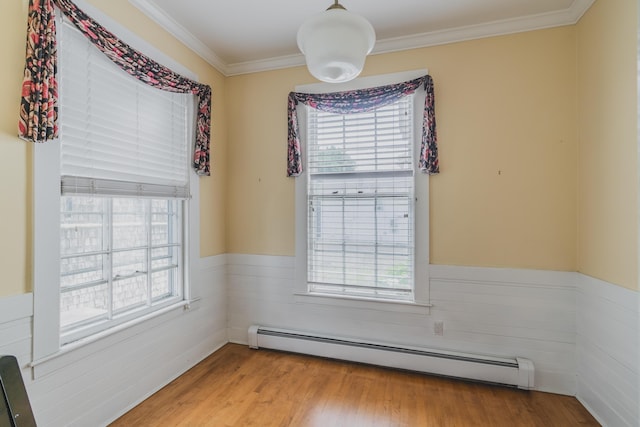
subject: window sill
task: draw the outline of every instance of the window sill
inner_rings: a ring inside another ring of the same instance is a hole
[[[313,293],[306,293],[295,293],[294,298],[295,302],[300,303],[328,305],[339,307],[354,308],[414,314],[429,315],[431,304],[412,301],[400,300],[387,300],[329,294]]]
[[[110,347],[116,343],[130,338],[145,331],[153,328],[166,321],[165,316],[178,310],[189,311],[198,309],[200,298],[180,301],[148,314],[92,335],[61,346],[57,352],[33,361],[29,365],[33,370],[34,378],[43,376],[58,369],[63,366],[73,363],[78,360],[104,348]]]

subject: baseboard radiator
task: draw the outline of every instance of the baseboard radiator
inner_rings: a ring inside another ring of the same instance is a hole
[[[511,386],[527,390],[534,388],[534,365],[530,360],[523,358],[505,358],[423,348],[391,345],[283,329],[252,325],[248,331],[249,346],[255,349],[262,348],[286,351],[388,367]]]

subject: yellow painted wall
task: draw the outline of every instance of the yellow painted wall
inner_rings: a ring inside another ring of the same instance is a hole
[[[577,24],[577,57],[579,166],[578,219],[578,271],[632,289],[638,289],[638,210],[637,73],[638,6],[636,0],[598,0]]]
[[[364,76],[428,67],[436,85],[436,104],[442,173],[430,180],[431,262],[438,264],[514,267],[578,271],[633,289],[637,287],[637,203],[635,38],[637,29],[635,1],[623,0],[598,0],[577,25],[368,57]],[[143,15],[126,0],[89,0],[92,4],[200,76],[200,80],[213,86],[213,177],[201,179],[201,256],[229,253],[294,255],[294,180],[286,177],[286,95],[297,85],[315,82],[303,67],[226,78]],[[0,267],[3,274],[0,297],[29,291],[31,287],[31,148],[15,136],[20,83],[22,76],[27,0],[13,0],[0,3],[0,89],[0,196],[4,202],[0,224]]]
[[[0,211],[0,269],[2,276],[0,283],[0,296],[24,293],[29,290],[31,278],[29,258],[31,257],[30,246],[27,242],[30,238],[30,211],[29,194],[31,183],[31,171],[28,165],[30,151],[26,144],[17,138],[17,121],[25,53],[27,1],[13,0],[0,3],[0,61],[0,199],[2,203]]]
[[[31,290],[31,185],[31,150],[29,144],[16,138],[19,100],[24,63],[26,30],[27,0],[3,0],[0,4],[0,103],[0,198],[2,205],[0,217],[0,269],[2,276],[0,283],[0,297],[28,292]],[[202,82],[212,85],[213,89],[212,145],[213,155],[211,177],[200,179],[201,233],[200,255],[204,257],[225,252],[224,201],[226,197],[226,119],[224,106],[225,92],[225,81],[224,76],[142,14],[126,0],[90,0],[92,4],[159,49],[197,74]]]
[[[576,271],[576,144],[575,27],[565,27],[394,53],[369,56],[363,76],[424,68],[428,68],[435,82],[441,173],[430,180],[430,210],[431,262],[438,264],[514,267]],[[231,77],[227,83],[229,129],[228,228],[227,251],[231,253],[294,255],[294,180],[286,177],[286,96],[296,85],[314,82],[304,67]]]

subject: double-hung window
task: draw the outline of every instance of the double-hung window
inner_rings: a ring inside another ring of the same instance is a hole
[[[59,343],[63,345],[84,338],[181,302],[185,299],[188,258],[188,218],[190,193],[190,167],[194,104],[193,96],[166,92],[141,83],[116,66],[69,23],[61,21],[58,25],[60,112],[59,164],[56,173],[59,192],[53,206],[59,206],[57,234],[58,250],[45,256],[57,258],[59,308],[58,313]]]
[[[308,281],[313,291],[405,299],[410,298],[413,290],[414,239],[413,226],[414,211],[412,109],[411,97],[405,97],[396,102],[368,113],[352,114],[333,114],[310,109],[308,123]]]
[[[369,112],[350,114],[334,114],[303,106],[302,123],[305,158],[304,191],[304,214],[304,238],[297,243],[304,244],[306,268],[305,293],[384,300],[426,301],[428,297],[422,288],[417,292],[416,285],[424,282],[427,259],[428,208],[426,191],[427,177],[418,171],[416,159],[424,105],[424,92],[419,92]]]

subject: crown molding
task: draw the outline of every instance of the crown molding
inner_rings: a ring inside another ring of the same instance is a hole
[[[587,10],[591,7],[595,0],[574,0],[570,7],[563,10],[492,22],[418,34],[410,36],[385,39],[377,41],[371,54],[380,54],[452,43],[542,29],[576,24]],[[300,66],[305,65],[304,56],[300,54],[289,55],[253,61],[228,64],[223,61],[210,49],[201,42],[192,34],[155,5],[148,0],[128,0],[135,6],[192,50],[224,75],[229,76]]]
[[[292,55],[288,55],[260,60],[229,64],[227,67],[228,76],[239,75],[263,71],[267,71],[306,65],[304,56],[301,54],[296,54]]]
[[[596,0],[574,0],[571,6],[566,11],[571,15],[572,19],[571,24],[576,24],[593,4]]]
[[[510,19],[437,31],[423,33],[410,36],[379,40],[371,54],[378,54],[439,45],[517,33],[575,24],[596,0],[575,0],[570,7],[561,11],[545,13]]]
[[[228,65],[223,61],[210,49],[190,32],[172,18],[162,10],[148,0],[129,0],[130,3],[140,10],[147,16],[158,24],[164,29],[175,37],[208,63],[226,76],[228,75],[226,71]]]

